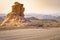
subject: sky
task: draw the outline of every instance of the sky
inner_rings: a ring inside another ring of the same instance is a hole
[[[11,12],[11,6],[12,6],[14,2],[18,2],[24,4],[25,10],[25,12],[23,13],[29,14],[27,13],[33,14],[31,13],[40,14],[57,14],[58,13],[59,15],[60,11],[60,0],[0,0],[0,13],[5,13],[6,14],[10,12]]]

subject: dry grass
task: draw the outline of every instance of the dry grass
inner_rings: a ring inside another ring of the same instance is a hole
[[[6,28],[8,29],[12,28],[10,29],[15,28],[42,28],[55,27],[60,27],[60,22],[46,22],[38,20],[32,20],[31,22],[23,23],[20,25],[20,23],[17,27],[16,25],[11,26],[13,25],[4,26],[0,26],[0,28],[4,28],[2,29]]]
[[[46,22],[37,20],[33,20],[32,22],[31,20],[31,25],[34,25],[38,27],[60,27],[60,22]]]

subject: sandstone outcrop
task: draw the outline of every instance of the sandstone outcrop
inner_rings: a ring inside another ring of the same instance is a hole
[[[1,26],[15,26],[18,27],[16,26],[20,27],[21,25],[25,25],[27,23],[24,24],[25,21],[24,14],[25,9],[23,4],[17,2],[16,1],[12,7],[12,11],[9,13],[7,15],[5,19],[2,23]]]

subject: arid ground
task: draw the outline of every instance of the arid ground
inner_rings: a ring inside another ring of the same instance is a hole
[[[46,29],[40,28],[38,29],[18,29],[10,30],[0,31],[0,40],[60,40],[60,28],[48,28]]]

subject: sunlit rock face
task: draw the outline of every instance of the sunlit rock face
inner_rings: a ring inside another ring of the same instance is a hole
[[[24,14],[25,8],[23,7],[24,5],[20,3],[17,2],[16,1],[12,7],[12,13],[13,11],[16,15],[20,15],[20,16],[24,17]]]
[[[24,25],[27,23],[24,24],[25,20],[24,15],[25,8],[23,7],[24,5],[20,3],[17,2],[16,1],[12,7],[12,11],[9,13],[7,15],[5,19],[2,23],[1,25],[4,26],[12,26],[21,27],[19,26]]]

